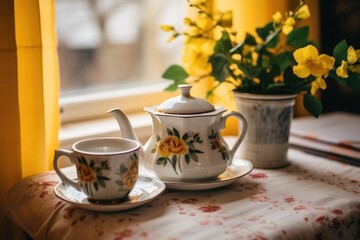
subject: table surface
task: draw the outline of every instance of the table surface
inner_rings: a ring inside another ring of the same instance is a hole
[[[5,214],[35,239],[167,239],[171,240],[180,239],[360,239],[360,168],[291,149],[289,153],[290,165],[279,169],[254,169],[251,173],[232,184],[221,188],[203,191],[181,191],[167,189],[164,193],[145,205],[134,209],[121,212],[101,213],[78,208],[73,205],[58,198],[52,192],[59,180],[54,170],[22,179],[10,190]]]

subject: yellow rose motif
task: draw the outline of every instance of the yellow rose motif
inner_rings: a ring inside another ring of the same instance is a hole
[[[126,188],[131,189],[135,184],[137,180],[138,176],[138,159],[134,159],[136,160],[133,160],[127,171],[121,176],[122,178],[123,183]]]
[[[167,157],[170,153],[175,155],[186,154],[187,152],[187,150],[185,142],[181,139],[175,136],[172,135],[167,137],[162,141],[160,142],[157,148],[157,152],[161,155],[165,157]]]
[[[78,176],[80,181],[87,183],[91,183],[96,182],[97,178],[97,175],[95,171],[88,166],[87,166],[84,164],[80,163],[76,165]]]
[[[334,58],[324,54],[319,55],[317,48],[311,45],[305,46],[307,47],[297,49],[293,54],[295,59],[298,64],[293,67],[294,74],[301,78],[305,78],[311,75],[318,77],[328,74],[329,68],[333,67],[335,60]]]
[[[349,76],[347,72],[348,67],[348,63],[346,61],[342,60],[341,66],[340,66],[336,69],[336,73],[339,77],[344,78],[348,78]]]
[[[307,4],[304,4],[295,12],[294,17],[299,20],[306,19],[310,17],[310,12]]]

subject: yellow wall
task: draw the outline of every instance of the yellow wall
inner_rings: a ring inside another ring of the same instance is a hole
[[[52,167],[52,159],[54,150],[58,145],[59,115],[58,96],[59,84],[57,50],[57,46],[54,19],[54,0],[0,0],[0,51],[0,109],[2,113],[0,119],[0,130],[1,134],[0,143],[0,210],[2,214],[8,191],[15,182],[23,177],[48,170]],[[8,223],[1,214],[0,223],[0,239],[6,239],[10,236]]]

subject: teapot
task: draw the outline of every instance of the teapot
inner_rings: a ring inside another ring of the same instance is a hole
[[[231,165],[236,150],[242,141],[246,133],[247,125],[245,118],[238,112],[233,111],[226,113],[226,108],[219,106],[214,106],[204,99],[196,98],[190,95],[191,85],[184,84],[178,86],[180,91],[180,95],[169,99],[158,105],[143,108],[150,114],[153,122],[152,135],[142,148],[140,157],[146,169],[149,170],[162,180],[167,181],[199,181],[212,178],[218,176],[226,170],[227,166]],[[221,135],[219,131],[225,127],[225,122],[231,116],[235,117],[241,121],[241,131],[231,149]],[[117,121],[121,130],[122,137],[133,139],[138,141],[130,122],[124,113],[119,109],[113,109],[108,111]]]

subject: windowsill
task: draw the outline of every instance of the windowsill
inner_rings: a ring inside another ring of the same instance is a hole
[[[72,123],[68,123],[63,125],[60,131],[60,144],[61,148],[71,149],[72,144],[78,141],[86,138],[105,137],[121,137],[120,129],[115,119],[109,116],[109,117],[100,119],[90,120]],[[144,112],[145,113],[132,114],[128,116],[131,123],[140,142],[144,143],[150,137],[152,129],[152,125],[151,118],[148,114]]]

